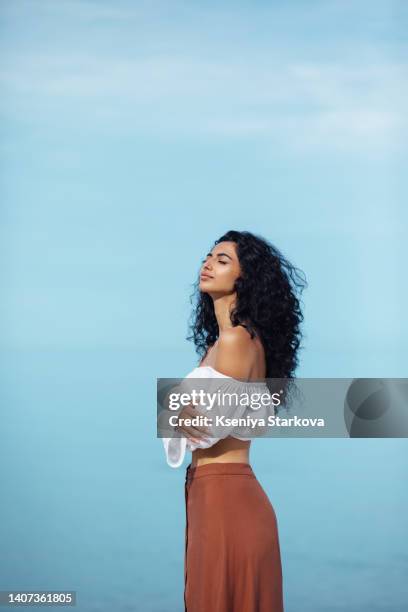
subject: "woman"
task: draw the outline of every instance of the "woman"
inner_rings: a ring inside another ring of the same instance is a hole
[[[193,414],[190,405],[180,413],[178,429],[192,451],[192,460],[186,469],[185,492],[186,511],[185,554],[185,584],[184,595],[186,612],[283,612],[282,573],[277,519],[272,505],[252,470],[249,457],[251,440],[232,435],[210,442],[208,427],[186,426],[180,417]],[[229,231],[218,239],[202,263],[197,304],[192,325],[193,334],[186,339],[193,339],[201,360],[197,372],[210,376],[253,381],[268,378],[284,378],[290,380],[298,363],[296,355],[301,337],[299,326],[303,319],[296,294],[297,289],[302,290],[306,284],[294,268],[277,249],[265,240],[248,232]]]

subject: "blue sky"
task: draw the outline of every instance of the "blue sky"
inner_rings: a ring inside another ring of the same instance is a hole
[[[405,267],[406,255],[406,184],[402,181],[407,137],[406,25],[407,7],[401,2],[191,2],[17,1],[1,3],[1,222],[2,347],[114,347],[183,350],[189,307],[188,296],[203,254],[219,235],[229,229],[247,229],[268,238],[305,272],[310,285],[304,297],[310,373],[315,357],[331,351],[361,355],[352,365],[360,367],[373,351],[382,352],[390,375],[396,372],[407,340]]]

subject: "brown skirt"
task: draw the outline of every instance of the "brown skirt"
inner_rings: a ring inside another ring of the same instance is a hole
[[[215,462],[193,467],[189,464],[186,470],[185,489],[186,519],[184,575],[185,581],[184,594],[185,612],[283,612],[282,572],[277,520],[273,507],[249,464],[232,462],[227,463]]]

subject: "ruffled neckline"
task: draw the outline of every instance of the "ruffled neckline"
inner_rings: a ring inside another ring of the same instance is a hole
[[[219,377],[226,378],[238,384],[249,386],[253,386],[257,387],[261,386],[263,387],[267,386],[265,381],[244,381],[236,379],[233,377],[224,374],[220,372],[211,366],[198,366],[194,368],[190,374],[196,370],[201,370],[205,369],[210,370],[215,373]]]
[[[228,378],[232,378],[218,371],[214,368],[211,366],[199,366],[196,368],[193,369],[210,369],[214,372],[220,376]]]

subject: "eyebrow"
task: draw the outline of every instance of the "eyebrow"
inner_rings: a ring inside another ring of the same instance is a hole
[[[218,253],[217,256],[223,256],[223,255],[227,257],[232,260],[232,257],[226,253],[222,252],[220,253]],[[212,253],[210,252],[205,256],[209,257],[207,256],[212,256]]]

